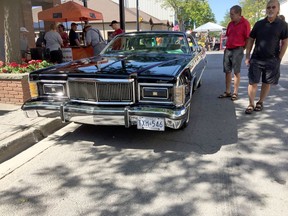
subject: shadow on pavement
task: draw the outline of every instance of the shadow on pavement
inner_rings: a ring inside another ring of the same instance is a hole
[[[216,61],[221,61],[221,53],[208,55],[210,63],[203,78],[203,85],[194,96],[191,109],[190,124],[185,130],[158,132],[139,130],[132,128],[83,125],[61,137],[50,138],[59,143],[44,152],[45,160],[41,157],[36,157],[31,163],[37,164],[37,169],[33,170],[28,166],[22,166],[22,172],[30,178],[17,180],[17,184],[11,184],[0,192],[1,199],[5,204],[0,208],[10,210],[11,205],[19,205],[18,210],[27,215],[53,215],[62,214],[111,216],[126,215],[151,215],[156,216],[177,215],[235,215],[240,216],[269,214],[273,209],[270,201],[272,196],[277,197],[275,208],[284,208],[287,170],[287,115],[288,111],[287,106],[288,96],[282,91],[282,97],[278,97],[279,92],[273,91],[264,112],[249,116],[243,114],[243,108],[240,102],[233,103],[230,99],[218,99],[217,95],[222,93],[224,84],[222,70],[214,67]],[[279,189],[279,195],[268,191]],[[221,147],[231,145],[220,152]],[[275,160],[280,157],[284,159],[279,161]],[[40,185],[50,185],[47,188]],[[69,206],[74,206],[70,211]],[[214,73],[220,73],[216,77]],[[247,83],[243,80],[243,85]]]

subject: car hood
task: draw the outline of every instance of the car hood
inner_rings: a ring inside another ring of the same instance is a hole
[[[88,59],[83,59],[66,63],[60,64],[46,70],[38,71],[38,73],[47,74],[47,73],[52,74],[58,73],[78,76],[83,74],[88,75],[88,74],[99,75],[113,76],[114,75],[129,76],[132,74],[139,76],[174,76],[184,68],[188,64],[192,57],[192,55],[158,55],[144,54],[146,55],[134,54],[136,55],[122,56],[101,56],[95,57]]]

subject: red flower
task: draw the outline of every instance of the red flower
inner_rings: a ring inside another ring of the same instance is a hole
[[[27,63],[25,63],[19,66],[22,68],[25,68],[29,65]]]
[[[4,69],[1,71],[4,73],[8,72],[8,70]]]
[[[0,61],[0,67],[3,67],[4,66],[4,62],[2,61]]]
[[[27,63],[30,64],[34,64],[38,62],[35,60],[31,60]]]
[[[7,66],[14,67],[12,68],[18,67],[18,64],[16,62],[12,62]]]

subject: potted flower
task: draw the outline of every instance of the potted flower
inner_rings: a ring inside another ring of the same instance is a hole
[[[52,64],[44,60],[31,60],[26,63],[26,62],[21,63],[23,64],[19,64],[15,62],[13,62],[5,64],[4,62],[0,61],[0,73],[17,73],[15,74],[22,73],[28,73],[38,69],[44,68],[52,65]]]
[[[39,69],[47,67],[53,65],[47,61],[37,60],[32,60],[27,62],[23,62],[20,64],[13,62],[5,64],[4,62],[0,61],[0,103],[21,104],[27,100],[31,97],[29,89],[28,78],[28,73]]]

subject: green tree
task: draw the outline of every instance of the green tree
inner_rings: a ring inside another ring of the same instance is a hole
[[[191,0],[187,2],[185,9],[185,13],[190,21],[190,29],[192,29],[195,22],[196,26],[199,26],[208,22],[216,22],[214,13],[212,11],[207,0]]]
[[[167,8],[172,8],[174,10],[176,17],[178,21],[178,24],[180,28],[180,30],[183,30],[183,25],[185,16],[184,11],[186,1],[184,0],[163,0],[162,3],[162,7]],[[161,0],[157,0],[159,1]]]
[[[230,14],[230,10],[228,11],[226,11],[224,18],[224,20],[220,22],[220,25],[224,27],[227,27],[230,21],[231,21]]]
[[[267,0],[240,0],[240,5],[242,8],[242,13],[247,20],[248,18],[248,20],[252,26],[260,19],[265,17],[266,10],[265,10],[267,2]]]
[[[207,0],[163,0],[160,2],[163,2],[162,6],[165,8],[172,8],[175,12],[180,28],[181,32],[188,28],[192,30],[194,23],[198,26],[210,21],[215,23],[215,16],[212,12]]]
[[[251,26],[254,26],[255,23],[262,18],[266,17],[265,16],[265,9],[267,2],[267,0],[240,0],[239,4],[242,8],[242,15],[250,22]],[[230,21],[230,10],[225,13],[225,15],[222,22],[221,20],[221,25],[223,26],[227,26]]]

